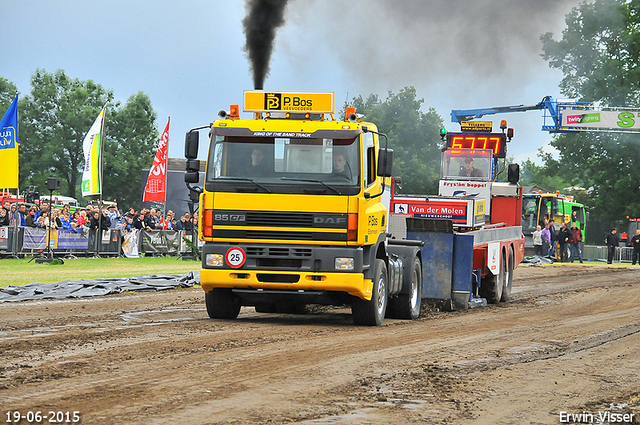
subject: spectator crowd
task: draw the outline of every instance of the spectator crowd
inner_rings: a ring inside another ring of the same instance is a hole
[[[565,222],[561,223],[560,230],[556,231],[554,219],[546,221],[543,229],[539,224],[536,229],[532,234],[533,243],[536,255],[542,256],[544,255],[555,256],[556,251],[561,262],[573,262],[577,259],[581,263],[583,263],[582,248],[583,238],[583,234],[578,223],[572,219],[570,228]]]
[[[175,230],[198,231],[198,225],[197,216],[191,217],[189,213],[185,213],[178,219],[172,210],[168,210],[164,216],[160,210],[153,208],[143,208],[137,212],[133,207],[124,213],[118,210],[117,205],[102,206],[96,205],[90,205],[72,212],[69,204],[65,204],[62,208],[50,207],[48,201],[42,200],[38,206],[21,203],[16,204],[5,200],[0,209],[0,226],[64,229],[68,229],[79,233],[92,229],[99,229],[104,230],[113,229],[129,232],[135,229],[151,231],[158,230]]]

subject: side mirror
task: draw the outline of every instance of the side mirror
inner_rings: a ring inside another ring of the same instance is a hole
[[[199,173],[196,171],[190,171],[185,173],[184,177],[185,183],[189,183],[196,184],[199,182]]]
[[[380,148],[378,153],[377,176],[384,177],[392,177],[393,162],[394,152],[392,149],[388,149]]]
[[[185,159],[194,159],[198,157],[199,143],[199,132],[196,130],[191,130],[186,134],[185,143]]]
[[[519,164],[509,164],[508,167],[508,182],[511,183],[515,184],[519,182]]]
[[[200,161],[196,159],[187,159],[186,164],[186,171],[189,172],[199,172],[200,170]]]

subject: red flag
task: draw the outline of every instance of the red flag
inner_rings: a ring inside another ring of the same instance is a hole
[[[166,198],[166,187],[167,165],[168,147],[169,131],[170,117],[160,139],[158,149],[148,176],[144,194],[143,201],[150,201],[165,202]]]

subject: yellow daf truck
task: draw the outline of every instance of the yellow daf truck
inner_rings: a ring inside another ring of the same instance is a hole
[[[420,250],[409,241],[390,248],[387,231],[393,152],[381,145],[376,126],[366,122],[350,108],[342,119],[335,117],[335,94],[247,91],[244,95],[244,112],[250,112],[253,118],[241,120],[237,104],[219,114],[220,118],[210,125],[210,142],[204,186],[199,201],[199,238],[203,240],[201,284],[206,294],[206,306],[210,318],[235,319],[242,306],[254,306],[258,312],[297,312],[308,304],[351,305],[355,324],[380,325],[386,314],[404,318],[415,318],[419,316],[421,291]],[[198,182],[198,128],[187,133],[185,148],[187,163],[186,182]]]

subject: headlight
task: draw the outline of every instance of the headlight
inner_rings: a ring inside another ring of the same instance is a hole
[[[344,257],[337,257],[339,258],[335,258],[335,269],[338,270],[353,270],[354,268],[354,258]]]
[[[219,267],[223,266],[223,261],[224,257],[223,254],[206,254],[205,259],[205,265],[211,267]]]

